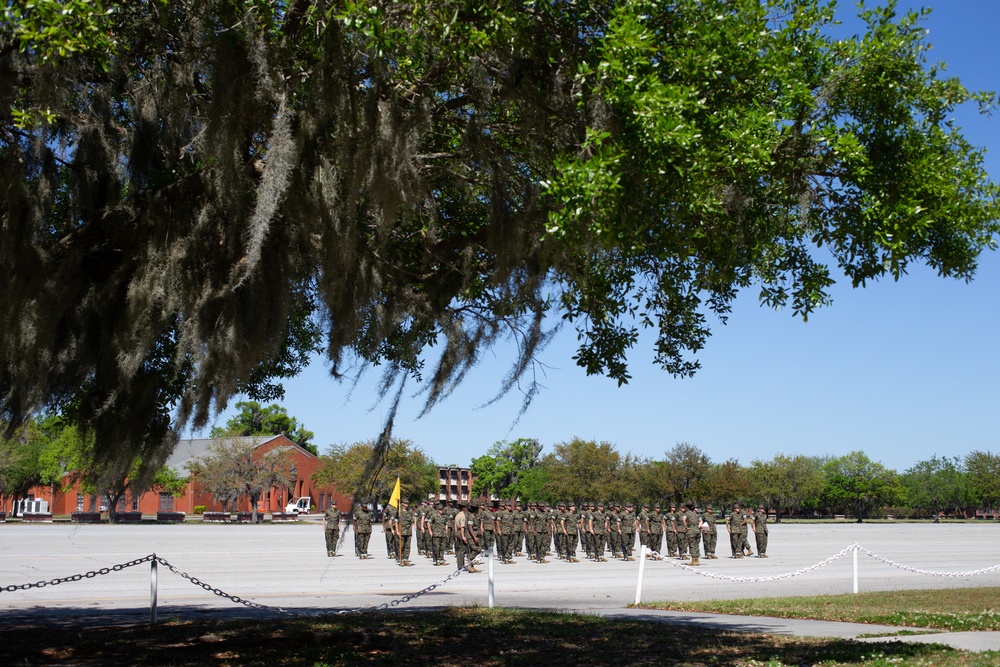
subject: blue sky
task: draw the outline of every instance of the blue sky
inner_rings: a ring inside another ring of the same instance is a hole
[[[734,458],[745,464],[780,453],[837,456],[859,449],[898,472],[932,456],[961,456],[973,450],[1000,451],[997,422],[1000,411],[1000,363],[996,332],[1000,317],[1000,253],[983,255],[977,277],[971,284],[942,278],[919,266],[898,283],[887,280],[856,291],[842,281],[833,289],[834,304],[811,316],[807,324],[787,313],[759,307],[753,288],[741,296],[726,326],[718,325],[699,357],[703,367],[693,379],[675,379],[652,365],[652,336],[644,335],[630,357],[631,382],[623,387],[604,377],[589,377],[571,360],[576,344],[574,331],[566,329],[542,352],[539,378],[545,389],[518,420],[521,398],[516,392],[487,408],[513,356],[509,349],[496,348],[449,399],[418,420],[422,402],[412,383],[395,422],[397,435],[411,440],[439,464],[467,465],[497,441],[526,437],[537,438],[546,449],[576,436],[614,443],[620,452],[658,459],[679,441],[698,446],[715,462]],[[1000,0],[938,0],[934,3],[900,2],[901,7],[933,6],[929,20],[930,61],[948,63],[947,74],[957,76],[971,89],[1000,90],[996,29],[1000,24]],[[286,384],[285,408],[314,432],[321,452],[331,444],[374,438],[379,433],[386,406],[377,402],[377,372],[370,372],[354,390],[332,380],[320,359],[302,375]],[[987,149],[987,166],[995,181],[1000,179],[1000,118],[983,118],[969,109],[956,115],[970,142]],[[841,4],[843,19],[851,19],[853,5]],[[216,421],[223,425],[232,408]]]

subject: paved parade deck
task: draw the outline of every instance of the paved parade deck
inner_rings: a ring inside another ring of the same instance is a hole
[[[363,561],[354,557],[352,533],[343,536],[343,556],[326,558],[318,516],[288,525],[164,525],[0,524],[0,588],[100,571],[153,553],[214,589],[260,604],[308,612],[335,611],[388,603],[442,580],[454,570],[454,557],[448,556],[449,567],[435,567],[413,550],[413,567],[401,568],[386,557],[380,526],[375,529],[369,548],[374,557]],[[836,555],[854,542],[882,557],[914,569],[943,573],[970,572],[1000,564],[1000,522],[957,524],[855,524],[772,524],[768,559],[729,559],[726,536],[720,535],[720,560],[704,560],[697,573],[674,566],[681,561],[646,561],[642,600],[687,600],[850,593],[853,586],[853,559],[850,553],[822,567],[778,581],[735,582],[703,576],[711,573],[739,577],[768,577],[802,570]],[[750,626],[765,632],[854,637],[881,631],[871,626],[757,619],[752,623],[737,617],[624,609],[635,599],[639,562],[565,563],[551,556],[548,564],[531,563],[522,558],[513,565],[495,564],[495,605],[677,621]],[[0,593],[0,623],[30,622],[71,623],[83,620],[136,623],[149,619],[150,565],[146,563],[127,569],[56,585]],[[270,616],[275,612],[244,607],[200,587],[160,566],[157,573],[159,618]],[[935,576],[903,570],[859,552],[859,592],[923,588],[1000,586],[1000,570],[976,576]],[[487,573],[476,574],[464,573],[439,588],[394,608],[487,605]],[[1000,633],[949,633],[978,637],[971,648],[1000,650]],[[854,627],[834,631],[833,625]]]

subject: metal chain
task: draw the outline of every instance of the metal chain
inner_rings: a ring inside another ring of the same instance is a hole
[[[962,572],[946,572],[925,570],[904,565],[891,560],[887,558],[876,554],[864,547],[857,545],[858,550],[885,564],[907,571],[930,576],[947,577],[963,577],[974,576],[1000,570],[1000,564],[981,569]]]
[[[265,605],[241,598],[241,597],[229,594],[202,581],[178,569],[170,563],[161,557],[154,556],[155,560],[173,573],[210,592],[216,595],[227,599],[237,604],[240,604],[252,608],[266,610],[285,614],[292,613],[287,610],[279,607]]]
[[[468,568],[481,561],[483,554],[479,554],[464,566],[456,570],[448,576],[436,583],[432,584],[417,592],[409,594],[391,601],[368,607],[362,607],[344,610],[337,610],[337,614],[367,613],[378,611],[397,606],[418,598],[440,587],[456,578],[464,572],[467,572]]]
[[[202,588],[218,596],[228,599],[234,603],[257,609],[265,610],[287,615],[312,616],[329,612],[323,610],[301,611],[266,605],[250,601],[234,595],[229,594],[179,570],[163,558],[155,557],[156,561],[174,573],[188,580],[193,584]],[[369,613],[397,606],[418,598],[438,588],[456,578],[471,566],[480,561],[483,556],[479,555],[462,568],[458,569],[447,577],[417,592],[377,605],[335,611],[339,614]]]
[[[142,558],[125,563],[115,565],[111,567],[106,567],[85,573],[44,581],[19,585],[9,585],[4,587],[0,587],[0,592],[14,592],[20,590],[26,590],[34,588],[43,588],[69,582],[75,582],[84,579],[88,579],[120,571],[153,560],[155,556],[151,554]]]
[[[681,569],[710,578],[736,582],[764,582],[781,580],[810,572],[838,560],[859,546],[855,542],[829,558],[807,567],[796,571],[781,574],[762,577],[740,577],[720,574],[696,568],[687,564],[668,560],[669,564]],[[652,552],[655,556],[663,558],[661,554]]]
[[[0,586],[0,592],[12,592],[78,581],[121,571],[154,560],[175,574],[218,596],[247,607],[289,615],[315,615],[329,612],[322,610],[306,612],[289,610],[284,608],[257,603],[222,591],[178,569],[163,558],[152,554],[141,558],[81,574],[44,581],[19,585]],[[887,565],[918,574],[943,577],[969,577],[1000,570],[1000,564],[985,568],[962,572],[944,572],[925,570],[901,564],[879,555],[855,542],[836,554],[810,566],[791,572],[761,577],[739,577],[698,569],[686,563],[667,561],[670,565],[705,577],[736,582],[763,582],[776,581],[801,575],[825,566],[856,550],[862,552]],[[334,612],[340,614],[369,613],[399,606],[431,592],[453,580],[482,560],[484,554],[479,554],[466,565],[456,570],[443,579],[416,592],[378,605],[341,610]],[[649,550],[650,557],[665,559],[659,552]]]

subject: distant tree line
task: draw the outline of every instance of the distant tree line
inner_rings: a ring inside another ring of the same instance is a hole
[[[747,466],[734,459],[717,462],[693,444],[677,443],[658,460],[620,453],[613,444],[575,438],[557,445],[543,457],[539,442],[529,439],[495,443],[484,456],[473,459],[474,495],[544,501],[598,501],[681,503],[689,499],[722,508],[738,502],[764,506],[781,516],[845,514],[859,520],[888,513],[900,518],[946,515],[973,516],[977,510],[1000,507],[1000,455],[976,450],[963,457],[933,457],[899,473],[857,451],[834,458],[779,454],[768,460],[754,459]]]

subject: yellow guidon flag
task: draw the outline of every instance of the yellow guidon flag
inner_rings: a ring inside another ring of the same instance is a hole
[[[400,479],[397,475],[397,480],[393,491],[389,500],[388,505],[395,507],[397,509],[399,508],[399,504],[401,493],[401,488]]]

